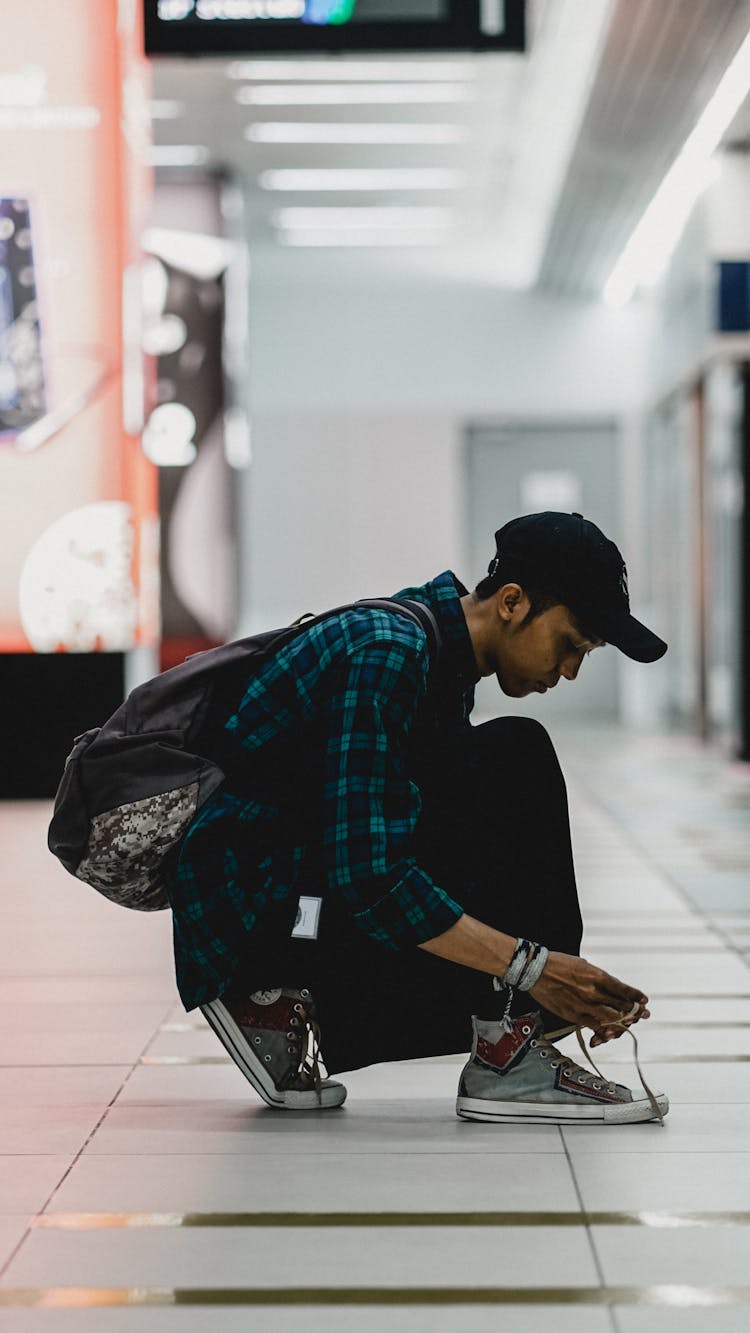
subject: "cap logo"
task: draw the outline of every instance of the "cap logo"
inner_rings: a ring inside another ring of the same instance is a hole
[[[619,583],[620,589],[629,605],[629,594],[627,568],[623,563],[620,573]]]

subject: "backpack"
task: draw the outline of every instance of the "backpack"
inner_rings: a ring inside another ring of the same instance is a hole
[[[248,676],[290,640],[327,617],[360,607],[387,608],[418,622],[427,634],[431,663],[440,649],[440,634],[434,614],[421,602],[393,599],[367,599],[300,621],[289,627],[244,638],[190,656],[183,663],[137,686],[108,720],[77,737],[60,781],[48,834],[48,848],[71,874],[92,886],[110,900],[133,909],[151,911],[169,907],[164,878],[165,865],[200,808],[224,781],[225,773],[210,756],[192,751],[216,686],[228,668],[246,666]]]

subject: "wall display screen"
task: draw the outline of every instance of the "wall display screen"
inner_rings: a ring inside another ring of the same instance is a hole
[[[0,198],[0,435],[21,430],[41,417],[45,410],[44,375],[41,348],[37,285],[29,201],[23,198]]]
[[[124,371],[124,275],[139,275],[142,217],[151,182],[143,165],[149,66],[142,54],[139,10],[110,0],[65,0],[63,7],[44,0],[3,0],[0,52],[0,529],[0,654],[123,652],[154,640],[158,632],[157,476],[143,452],[131,400],[143,416],[144,375],[133,390]],[[29,31],[40,35],[30,55]],[[137,330],[138,365],[144,364]]]
[[[247,55],[280,52],[327,52],[445,50],[524,50],[524,0],[144,0],[146,54],[206,54]]]

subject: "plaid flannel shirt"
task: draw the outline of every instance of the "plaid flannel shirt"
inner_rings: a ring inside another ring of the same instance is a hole
[[[178,988],[187,1010],[221,993],[228,987],[243,951],[243,933],[253,931],[279,904],[288,903],[293,917],[299,892],[337,896],[366,934],[393,949],[415,946],[446,931],[464,911],[416,862],[412,842],[421,807],[420,793],[409,773],[409,736],[426,692],[430,663],[425,631],[409,618],[377,608],[356,608],[336,615],[304,630],[259,667],[239,698],[227,703],[222,738],[247,765],[248,779],[237,792],[229,781],[201,808],[184,838],[169,877]],[[436,729],[468,723],[478,673],[459,597],[467,591],[449,570],[428,583],[396,594],[426,603],[439,620],[443,644],[421,724]],[[280,766],[293,773],[297,757],[309,766],[311,746],[318,783],[311,801],[320,825],[315,831],[314,880],[307,879],[311,835],[293,799],[283,799],[262,779],[270,756],[281,754]]]

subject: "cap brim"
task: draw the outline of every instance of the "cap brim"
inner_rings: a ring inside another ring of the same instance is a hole
[[[598,627],[599,632],[606,642],[612,644],[633,660],[645,663],[659,660],[667,651],[668,645],[634,617],[626,612],[608,617],[605,623],[600,623]]]

